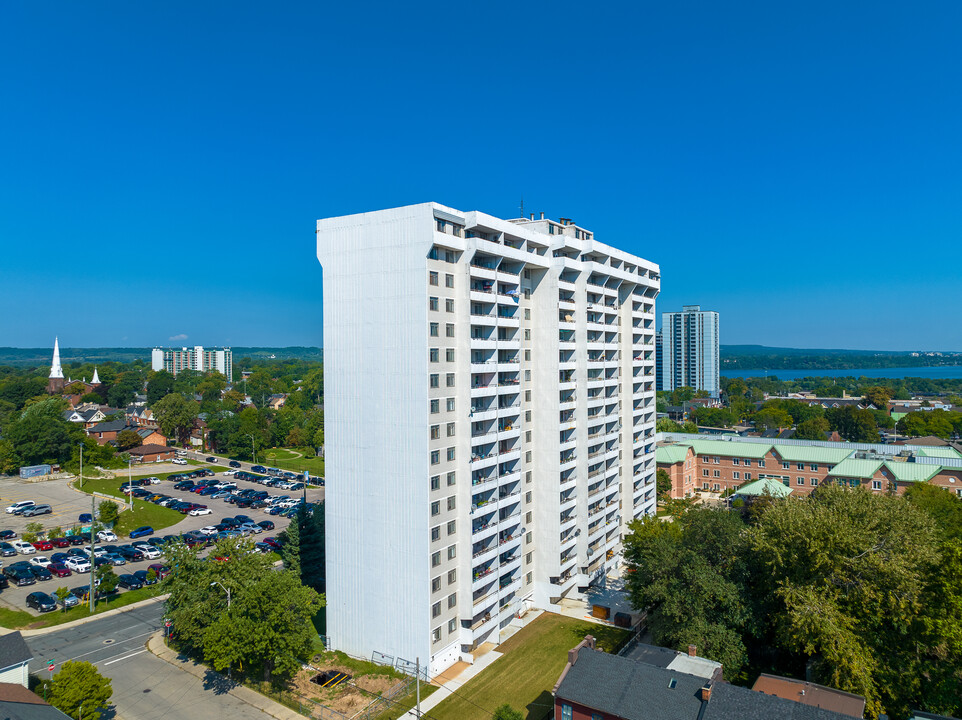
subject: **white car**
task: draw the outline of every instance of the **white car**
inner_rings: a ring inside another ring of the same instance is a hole
[[[112,542],[118,539],[115,533],[109,530],[102,530],[98,531],[96,535],[97,539],[103,542]]]
[[[208,515],[213,512],[208,508],[194,508],[187,513],[192,516],[197,516]]]
[[[143,479],[144,484],[160,484],[160,479],[156,477],[148,477]]]
[[[247,534],[259,534],[263,532],[263,528],[253,523],[244,523],[240,526],[239,530],[246,535]]]
[[[173,464],[182,465],[187,465],[188,463],[186,459],[180,458],[176,458],[171,461]]]
[[[64,565],[73,572],[84,573],[90,572],[91,566],[88,560],[74,556],[70,556],[64,561]]]
[[[200,529],[199,532],[207,536],[213,536],[218,533],[218,529],[214,526],[206,526]]]
[[[161,552],[156,548],[148,544],[145,543],[141,544],[135,544],[132,546],[144,554],[145,559],[155,559],[161,557]]]
[[[36,505],[35,501],[29,500],[20,501],[9,506],[4,509],[7,514],[12,514],[19,510]]]
[[[215,488],[219,490],[233,490],[237,489],[237,484],[230,482],[222,482],[215,485]]]
[[[221,474],[224,476],[234,476],[236,472],[236,470],[227,470],[229,471],[225,471]]]
[[[36,553],[36,548],[31,544],[21,540],[15,540],[10,543],[20,554],[29,555]]]
[[[46,556],[38,555],[38,556],[31,558],[29,562],[34,565],[42,567],[46,567],[51,564],[51,560],[49,560]]]

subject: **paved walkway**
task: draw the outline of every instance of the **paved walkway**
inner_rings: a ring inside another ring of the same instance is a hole
[[[249,688],[233,683],[223,676],[196,662],[187,658],[165,645],[162,633],[152,634],[147,643],[147,649],[156,656],[183,671],[203,680],[205,685],[216,686],[232,696],[260,710],[278,720],[301,720],[304,716],[285,706],[272,700]]]

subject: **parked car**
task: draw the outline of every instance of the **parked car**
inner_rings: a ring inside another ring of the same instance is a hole
[[[264,520],[257,523],[264,531],[269,531],[274,530],[275,526],[274,522],[268,520]]]
[[[96,535],[98,540],[105,542],[112,542],[118,539],[116,534],[109,530],[99,530]]]
[[[87,559],[78,557],[71,557],[64,561],[64,566],[73,572],[82,573],[88,573],[91,569],[91,564]]]
[[[23,500],[15,503],[5,508],[5,512],[8,514],[19,514],[18,511],[22,511],[28,507],[35,505],[35,501],[29,500]]]
[[[272,537],[267,537],[260,542],[270,545],[275,551],[280,552],[282,548],[281,544],[276,538]]]
[[[49,540],[39,540],[33,543],[32,543],[36,550],[41,551],[49,551],[53,549],[53,543]]]
[[[261,542],[256,542],[254,547],[259,553],[266,554],[273,551],[273,548],[269,544]]]
[[[21,540],[14,540],[11,544],[17,551],[18,553],[26,555],[32,554],[36,554],[36,548],[31,544]]]
[[[105,558],[111,565],[116,566],[121,566],[126,564],[126,559],[121,555],[115,552],[111,552],[106,555]]]
[[[36,584],[36,579],[29,569],[7,567],[3,569],[2,572],[9,582],[17,586],[26,586]]]
[[[81,534],[66,536],[71,546],[76,546],[81,545],[89,541],[87,537],[83,536],[86,534],[81,533]]]
[[[7,529],[9,530],[0,530],[0,541],[7,541],[13,539],[17,537],[17,533],[15,531]]]
[[[182,458],[176,458],[171,461],[173,464],[182,465],[187,465],[188,463],[186,459]]]
[[[141,526],[130,533],[129,537],[132,539],[137,538],[148,536],[153,534],[154,532],[153,528],[149,526]]]
[[[217,534],[218,530],[216,526],[205,526],[198,531],[206,536],[213,536]]]
[[[52,561],[46,557],[42,555],[38,555],[30,559],[30,564],[36,566],[45,567],[49,565]]]
[[[247,534],[259,534],[263,532],[263,528],[256,524],[252,522],[248,522],[242,524],[239,529],[242,533]]]
[[[42,592],[33,592],[27,595],[26,602],[26,607],[35,609],[40,612],[48,612],[56,610],[57,606],[56,600],[51,596]]]
[[[208,515],[212,512],[209,508],[203,507],[194,507],[193,509],[189,510],[188,514],[192,516],[199,516]]]
[[[140,551],[145,559],[155,559],[161,557],[161,552],[157,548],[150,545],[144,544],[140,545],[136,544],[133,547]]]
[[[157,584],[160,581],[155,572],[152,577],[150,572],[146,570],[138,570],[133,573],[134,577],[138,579],[145,586]]]
[[[153,570],[161,580],[165,578],[170,574],[170,568],[164,565],[160,564],[152,564],[148,566],[148,570]]]
[[[161,481],[160,478],[151,476],[143,479],[142,482],[144,484],[160,484]]]
[[[7,542],[2,542],[0,545],[0,557],[8,557],[17,555],[17,550],[11,543]]]
[[[143,587],[143,583],[133,574],[121,574],[118,579],[118,586],[126,589],[133,590],[141,589]]]
[[[37,566],[31,566],[30,571],[34,576],[37,580],[42,581],[51,580],[53,577],[52,573],[45,567]]]
[[[68,569],[64,563],[52,562],[46,566],[47,570],[53,575],[59,578],[71,576],[71,572],[69,568]]]
[[[48,504],[40,504],[38,505],[33,505],[26,508],[19,513],[24,517],[32,517],[52,513],[52,507]]]
[[[71,543],[69,539],[65,537],[59,537],[53,538],[50,541],[54,547],[59,548],[65,548],[69,547]]]
[[[145,559],[144,553],[138,549],[130,546],[119,546],[115,548],[115,553],[126,560],[136,562]]]
[[[80,513],[78,520],[81,523],[91,523],[93,520],[91,513]]]
[[[232,468],[239,468],[241,467],[241,463],[235,460],[231,460],[230,462],[229,460],[229,466]]]
[[[56,552],[51,555],[51,560],[54,564],[58,563],[62,563],[71,556],[68,553],[62,552]]]
[[[61,599],[60,601],[63,608],[69,608],[74,607],[80,604],[80,598],[70,592]]]

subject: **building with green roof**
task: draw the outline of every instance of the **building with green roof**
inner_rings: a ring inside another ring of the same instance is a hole
[[[878,460],[847,458],[838,464],[828,472],[829,476],[853,478],[866,479],[872,479],[877,471],[884,465],[883,461]]]
[[[884,463],[886,468],[895,478],[898,482],[926,482],[939,473],[943,468],[939,465],[934,465],[908,462],[892,461],[888,461]]]
[[[748,498],[752,498],[766,494],[776,498],[786,497],[793,493],[793,489],[785,485],[780,481],[774,478],[764,477],[751,482],[735,490],[732,496],[739,496]]]
[[[669,465],[684,462],[687,457],[690,445],[664,445],[656,448],[656,463],[665,464]]]

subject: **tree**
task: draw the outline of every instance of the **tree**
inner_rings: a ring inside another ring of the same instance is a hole
[[[95,392],[90,392],[84,394],[81,398],[81,403],[92,403],[100,405],[104,403],[104,398],[99,394]]]
[[[683,386],[672,391],[670,395],[670,405],[679,406],[688,401],[692,400],[695,394],[693,387]]]
[[[142,377],[139,371],[135,370],[128,370],[118,375],[107,391],[107,399],[109,404],[114,407],[123,408],[132,403],[137,393],[141,391],[143,387]]]
[[[524,720],[524,717],[522,713],[516,710],[509,703],[504,703],[496,708],[493,715],[493,720]]]
[[[863,389],[863,400],[867,403],[873,404],[875,408],[883,411],[887,409],[888,403],[892,397],[891,389],[881,386],[871,386]]]
[[[672,419],[665,417],[657,419],[656,424],[656,432],[680,432],[681,430],[680,425]]]
[[[34,521],[32,521],[26,524],[22,539],[26,542],[32,543],[37,541],[41,532],[43,531],[43,527],[41,523]]]
[[[252,541],[227,539],[217,542],[211,556],[225,559],[214,563],[198,557],[198,550],[179,545],[172,547],[168,558],[173,573],[164,581],[170,593],[167,603],[167,613],[173,624],[175,636],[187,652],[202,656],[215,670],[222,671],[231,668],[246,673],[262,672],[265,680],[281,684],[301,668],[301,663],[313,654],[313,640],[317,636],[311,620],[323,605],[323,596],[302,584],[296,574],[285,570],[275,571],[266,556],[251,552]],[[230,590],[230,608],[227,602],[227,590]]]
[[[165,370],[160,370],[152,373],[148,380],[146,388],[147,404],[152,407],[160,400],[167,395],[173,392],[174,382],[174,376],[169,372]]]
[[[698,434],[698,427],[696,423],[690,420],[687,420],[681,424],[680,428],[682,432],[692,434]]]
[[[49,703],[74,719],[80,718],[80,708],[83,707],[83,718],[99,718],[106,709],[112,693],[111,680],[99,674],[95,666],[90,663],[82,661],[65,661],[59,672],[51,679]]]
[[[103,524],[108,526],[117,521],[119,514],[119,509],[118,504],[112,501],[107,500],[99,503],[98,508],[98,520]]]
[[[97,590],[105,595],[111,594],[116,590],[119,580],[119,578],[110,565],[104,565],[96,569],[95,574]]]
[[[60,398],[45,398],[37,402],[26,406],[18,419],[11,423],[4,433],[4,437],[12,443],[21,462],[29,465],[50,462],[59,464],[69,459],[74,445],[80,442],[84,435],[83,430],[74,423],[67,422],[62,416],[67,404]]]
[[[295,517],[299,528],[299,564],[301,581],[319,592],[323,591],[325,587],[326,542],[325,529],[324,506],[322,504],[311,511],[307,511],[303,505]]]
[[[841,436],[847,440],[854,442],[863,442],[874,443],[879,441],[879,434],[874,417],[869,410],[860,409],[851,404],[838,408],[832,408],[826,411],[825,416],[829,423],[831,429],[838,431]]]
[[[139,434],[136,431],[125,429],[118,433],[115,441],[119,450],[127,450],[131,448],[136,447],[142,444],[142,440]]]
[[[814,417],[797,424],[794,437],[797,439],[812,440],[825,440],[825,433],[830,431],[829,421],[822,417]]]
[[[896,426],[897,432],[903,435],[914,437],[920,437],[929,434],[927,416],[930,413],[918,411],[908,414],[899,420]]]
[[[54,593],[61,605],[62,612],[66,612],[66,607],[64,604],[65,599],[71,594],[71,590],[64,586],[58,588]]]
[[[281,534],[283,541],[281,549],[281,555],[285,568],[300,577],[301,571],[300,530],[301,524],[296,517]],[[299,511],[297,516],[301,515],[301,511]]]
[[[196,402],[188,399],[179,393],[171,393],[160,400],[153,407],[153,411],[161,431],[166,437],[177,437],[180,442],[185,443],[197,417],[199,408]]]
[[[788,428],[792,427],[794,423],[790,414],[781,408],[770,407],[761,410],[755,414],[754,419],[756,430],[762,431],[771,429]]]
[[[730,427],[736,423],[737,418],[733,412],[726,408],[713,408],[700,406],[693,409],[693,415],[697,424],[702,426],[715,427]]]
[[[658,497],[666,497],[671,493],[672,483],[669,473],[663,469],[658,469],[656,472],[656,493]]]

